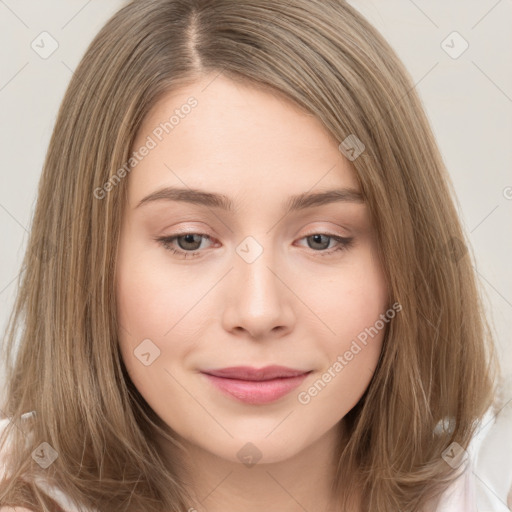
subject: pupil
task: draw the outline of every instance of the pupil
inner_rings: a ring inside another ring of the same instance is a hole
[[[321,244],[321,238],[325,236],[326,235],[317,234],[315,235],[313,235],[310,237],[314,239],[314,243],[319,243],[324,246],[325,245],[325,241],[324,244]],[[327,245],[328,247],[328,243],[327,241]],[[326,247],[321,247],[324,248]]]
[[[194,238],[198,235],[192,234],[187,234],[182,237],[183,239],[184,237],[185,248],[191,249],[191,247],[186,247],[188,243],[189,244],[193,244],[198,242],[194,242]]]

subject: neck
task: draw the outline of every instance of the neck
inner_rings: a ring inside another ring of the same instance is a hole
[[[228,510],[242,510],[246,512],[302,512],[306,511],[325,512],[333,512],[340,509],[336,507],[337,500],[332,490],[332,486],[336,467],[336,457],[339,452],[342,429],[342,422],[323,435],[313,443],[291,457],[281,461],[270,463],[258,463],[251,465],[224,459],[205,449],[182,438],[178,439],[187,448],[186,463],[180,466],[183,470],[183,478],[188,484],[190,494],[194,500],[189,509],[190,512],[224,512]]]

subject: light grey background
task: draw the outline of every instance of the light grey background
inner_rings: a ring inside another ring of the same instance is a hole
[[[494,324],[501,360],[506,374],[512,375],[512,272],[510,263],[512,252],[511,220],[512,216],[512,0],[495,0],[351,0],[351,4],[363,13],[383,34],[404,61],[423,101],[456,190],[460,215],[474,250],[476,270],[486,297],[489,314]],[[16,281],[35,203],[38,180],[59,105],[72,74],[90,41],[106,21],[124,2],[117,0],[0,0],[0,77],[1,145],[0,230],[0,328],[4,328],[16,291]],[[49,49],[51,40],[41,32],[48,32],[58,43],[58,49],[45,60],[30,46],[38,44],[41,52]],[[452,58],[463,46],[465,40],[470,47],[457,58]],[[511,388],[504,390],[506,400],[512,398]]]

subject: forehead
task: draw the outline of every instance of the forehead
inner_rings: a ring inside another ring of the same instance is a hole
[[[161,186],[176,186],[217,190],[232,190],[242,194],[256,192],[262,197],[271,197],[272,192],[297,194],[313,188],[344,187],[358,188],[356,176],[351,164],[339,150],[337,141],[317,118],[281,94],[233,81],[221,75],[206,77],[188,86],[166,93],[155,105],[143,121],[131,150],[137,151],[145,146],[152,148],[131,168],[129,190],[132,203]]]

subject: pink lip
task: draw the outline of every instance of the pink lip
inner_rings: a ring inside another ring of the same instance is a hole
[[[248,367],[234,367],[217,370],[209,370],[202,372],[212,384],[225,393],[243,402],[251,404],[265,404],[275,401],[284,396],[300,385],[310,371],[297,370],[278,366],[270,366],[259,369]]]

